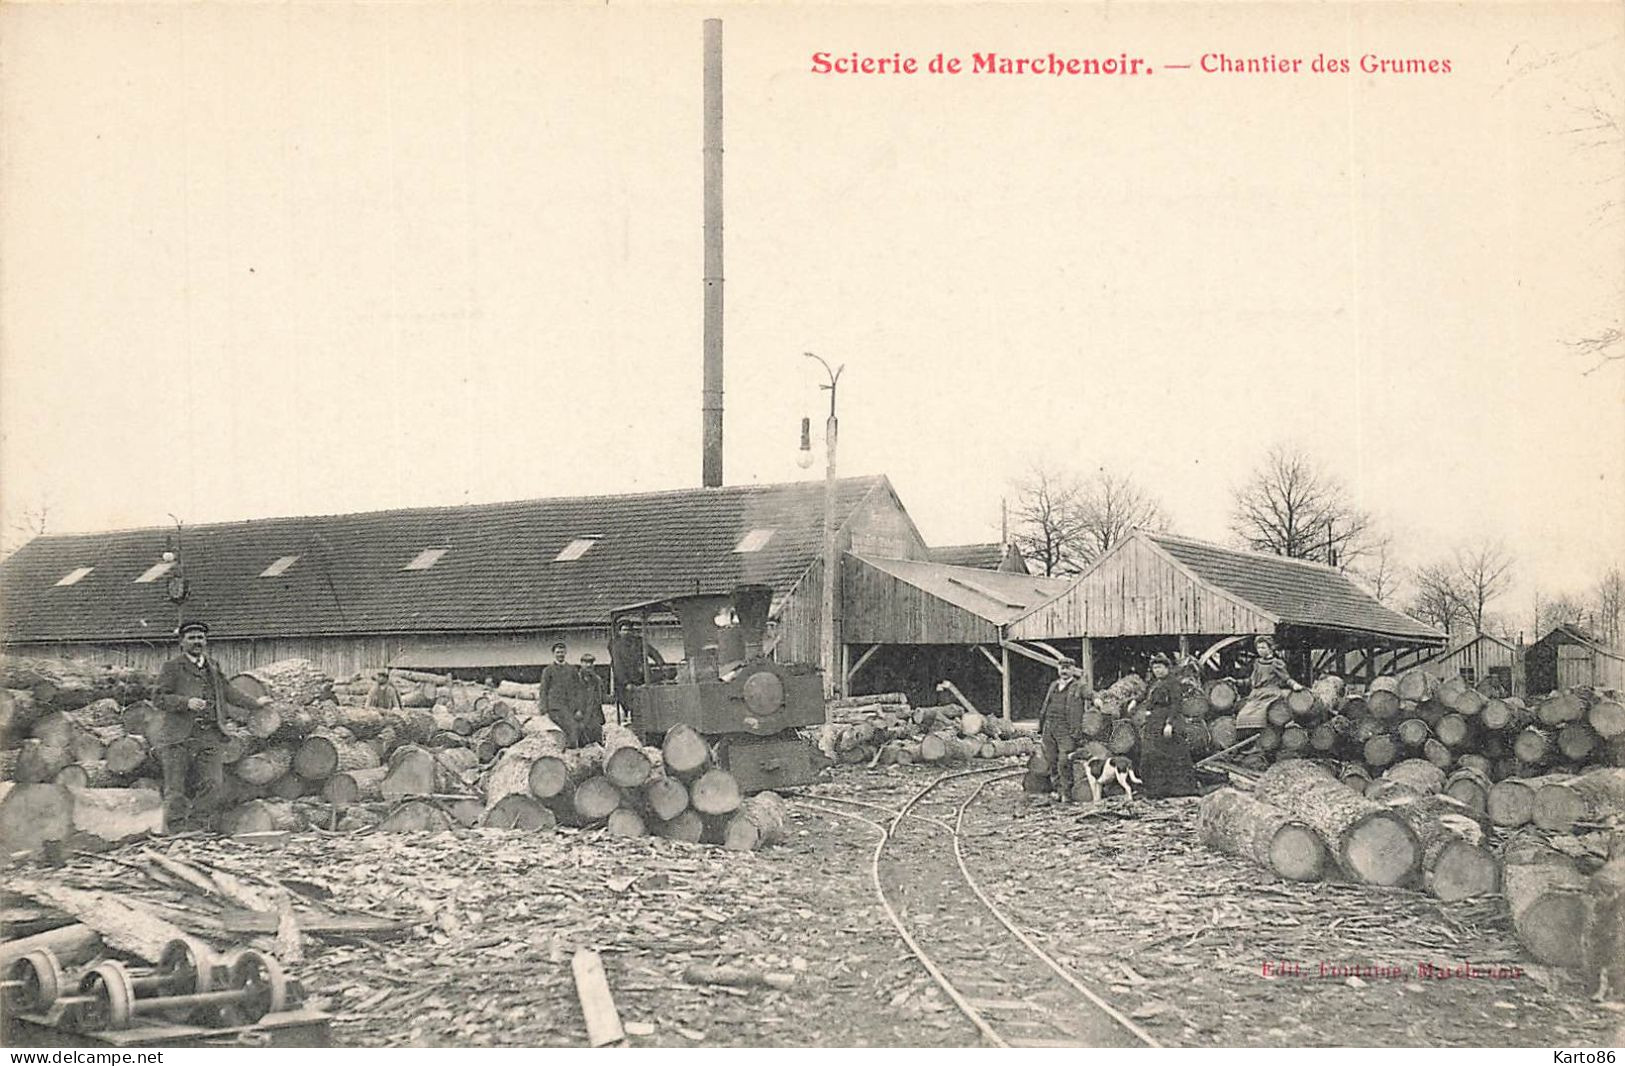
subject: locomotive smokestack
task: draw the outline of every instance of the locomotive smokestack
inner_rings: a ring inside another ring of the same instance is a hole
[[[704,281],[702,427],[702,478],[704,487],[720,487],[723,482],[723,209],[722,78],[722,20],[713,18],[704,20],[703,158],[704,162]]]

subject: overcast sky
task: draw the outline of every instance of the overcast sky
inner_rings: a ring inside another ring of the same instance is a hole
[[[1620,556],[1625,537],[1625,365],[1594,372],[1563,343],[1617,321],[1625,294],[1624,175],[1619,148],[1590,147],[1582,108],[1623,106],[1619,5],[1098,5],[894,9],[291,5],[6,5],[1,10],[0,468],[6,521],[47,500],[52,532],[215,520],[684,486],[698,484],[701,290],[701,17],[725,14],[727,191],[726,472],[729,483],[816,477],[795,467],[799,417],[824,411],[808,349],[843,364],[841,472],[888,474],[929,541],[994,540],[1007,482],[1034,461],[1131,473],[1156,492],[1182,533],[1224,540],[1230,489],[1276,440],[1301,442],[1388,524],[1413,562],[1475,535],[1503,536],[1519,559],[1520,591],[1578,589]],[[917,55],[1144,56],[1150,77],[815,76],[810,59],[815,51]],[[1449,75],[1314,75],[1307,63],[1318,55],[1451,60]],[[1299,75],[1227,75],[1169,68],[1214,53],[1303,57]]]

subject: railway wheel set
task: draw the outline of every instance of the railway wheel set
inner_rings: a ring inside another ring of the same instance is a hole
[[[201,941],[188,937],[170,941],[156,967],[138,967],[111,960],[100,961],[69,977],[54,953],[46,948],[17,957],[0,980],[7,1014],[38,1019],[44,1024],[81,1033],[126,1030],[149,1023],[198,1024],[216,1027],[248,1026],[289,1007],[291,986],[278,961],[270,954],[246,949],[222,956]]]

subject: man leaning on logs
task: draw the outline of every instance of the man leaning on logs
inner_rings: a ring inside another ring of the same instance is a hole
[[[223,800],[225,727],[229,706],[248,711],[272,702],[269,696],[253,698],[232,687],[216,661],[206,655],[208,625],[194,621],[181,625],[179,635],[181,655],[164,663],[155,684],[155,704],[167,713],[191,718],[189,735],[160,749],[159,755],[163,771],[163,795],[169,820],[177,821],[188,815],[187,778],[190,773],[199,779],[199,790],[189,805],[201,814],[215,809]]]
[[[1039,725],[1044,760],[1048,763],[1051,786],[1058,791],[1060,803],[1073,803],[1073,767],[1070,757],[1082,738],[1083,727],[1082,720],[1089,701],[1089,696],[1082,681],[1082,670],[1076,663],[1064,660],[1059,667],[1060,675],[1047,691],[1040,710]]]

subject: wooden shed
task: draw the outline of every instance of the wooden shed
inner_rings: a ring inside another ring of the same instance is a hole
[[[1560,688],[1588,686],[1618,689],[1625,688],[1625,654],[1598,641],[1587,631],[1572,623],[1561,623],[1525,650],[1524,665],[1528,692],[1539,695]]]
[[[1010,625],[1007,635],[1016,640],[1058,642],[1070,652],[1073,642],[1093,684],[1108,683],[1114,675],[1141,670],[1152,651],[1203,653],[1213,663],[1222,651],[1244,645],[1241,636],[1273,634],[1299,673],[1307,675],[1330,671],[1353,677],[1369,674],[1379,653],[1399,651],[1418,661],[1444,645],[1444,633],[1387,608],[1337,570],[1317,563],[1225,547],[1170,534],[1139,530],[1101,557],[1059,596],[1032,609]]]
[[[1459,677],[1475,687],[1497,686],[1502,694],[1523,695],[1525,690],[1518,649],[1508,641],[1487,633],[1481,633],[1450,648],[1421,664],[1421,668],[1442,680]]]

